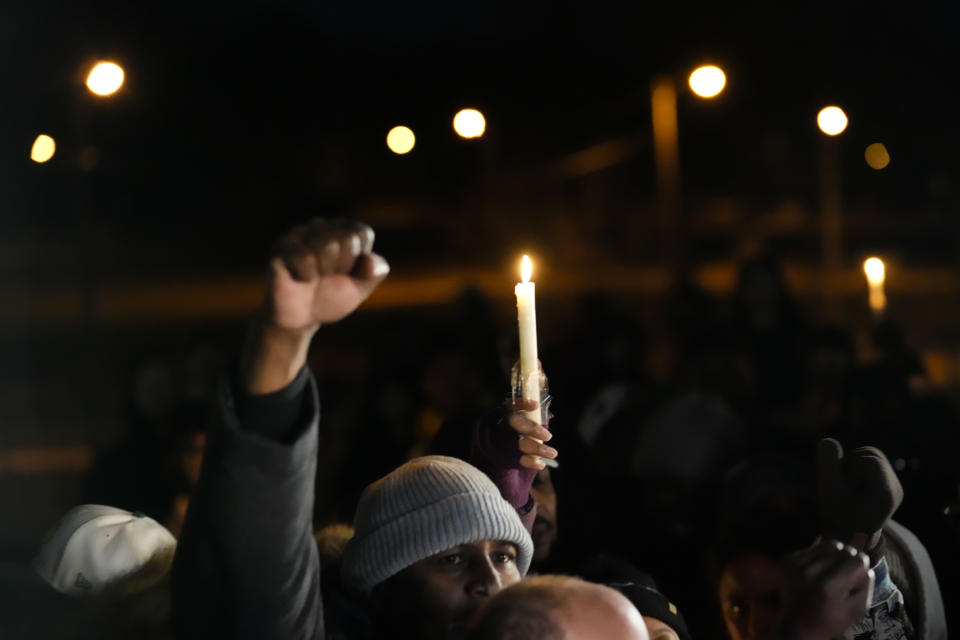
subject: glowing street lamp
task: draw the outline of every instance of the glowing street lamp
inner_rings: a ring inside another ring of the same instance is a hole
[[[403,155],[410,152],[415,147],[415,136],[412,130],[405,126],[395,126],[388,132],[386,140],[388,148],[396,154]]]
[[[865,160],[870,167],[876,170],[881,170],[888,166],[891,160],[890,154],[884,144],[878,142],[869,145],[865,151]]]
[[[830,136],[836,136],[842,133],[847,128],[848,122],[848,118],[842,109],[837,106],[828,106],[820,110],[817,116],[817,120],[818,126],[822,132]]]
[[[86,85],[91,92],[100,97],[107,97],[112,95],[120,89],[124,82],[125,75],[123,68],[114,62],[102,61],[94,65],[87,77],[86,81]]]
[[[848,118],[840,107],[833,105],[822,108],[818,113],[817,118],[818,127],[829,138],[821,138],[819,158],[820,188],[821,264],[823,293],[829,288],[829,273],[840,268],[842,263],[843,245],[843,220],[840,175],[840,163],[838,145],[827,140],[844,132],[848,125]]]
[[[886,300],[884,287],[885,277],[885,266],[882,260],[876,257],[871,257],[864,262],[863,268],[867,279],[869,290],[869,306],[875,315],[879,315],[884,312],[886,305]]]
[[[660,224],[663,234],[661,248],[667,262],[674,263],[678,260],[681,251],[680,190],[679,133],[677,99],[677,79],[672,75],[659,75],[652,80],[650,92],[654,158],[656,175]],[[711,98],[720,94],[727,83],[725,73],[715,65],[702,65],[693,71],[688,78],[690,89],[701,98]]]
[[[32,146],[30,156],[31,160],[37,163],[44,163],[48,161],[54,156],[56,148],[54,140],[50,135],[42,134],[37,137]]]
[[[708,99],[718,96],[723,90],[726,83],[726,76],[722,69],[714,65],[704,65],[695,69],[689,76],[688,83],[692,91],[699,97]]]
[[[482,113],[475,109],[469,108],[460,110],[454,118],[453,127],[457,134],[466,139],[479,138],[485,133],[485,119]]]

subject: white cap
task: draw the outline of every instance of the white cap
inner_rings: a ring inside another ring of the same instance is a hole
[[[81,597],[93,595],[132,579],[143,579],[145,571],[159,576],[169,571],[177,541],[167,529],[151,518],[112,507],[99,505],[81,505],[70,510],[61,520],[34,560],[34,568],[42,578],[60,592],[72,596]]]

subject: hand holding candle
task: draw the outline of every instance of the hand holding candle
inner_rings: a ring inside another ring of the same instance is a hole
[[[524,255],[521,264],[521,282],[516,284],[515,293],[517,298],[520,358],[520,389],[525,403],[537,402],[537,409],[524,411],[525,418],[537,425],[542,425],[541,403],[541,373],[538,356],[535,299],[535,283],[530,281],[532,274],[532,263],[527,255]],[[556,461],[540,458],[545,465],[556,467]],[[543,442],[531,436],[523,436],[539,443]]]

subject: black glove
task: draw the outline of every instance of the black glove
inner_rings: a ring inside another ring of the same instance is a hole
[[[874,574],[868,567],[867,555],[834,540],[825,540],[792,555],[786,564],[783,591],[783,614],[775,636],[776,640],[827,640],[840,637],[854,624],[861,620],[868,610],[872,601]]]
[[[874,447],[861,447],[851,450],[845,457],[841,443],[831,438],[826,438],[819,443],[817,454],[817,482],[822,532],[825,536],[835,538],[862,549],[870,549],[877,544],[882,528],[903,501],[903,489],[892,467],[883,452]]]

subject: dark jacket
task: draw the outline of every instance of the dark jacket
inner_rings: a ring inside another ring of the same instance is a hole
[[[304,369],[289,387],[267,396],[243,397],[233,392],[230,384],[222,384],[219,397],[219,423],[210,435],[202,472],[179,543],[172,574],[174,627],[178,638],[269,638],[273,640],[323,639],[324,631],[319,562],[313,535],[314,486],[317,462],[319,402],[313,377]]]
[[[315,380],[305,367],[288,387],[268,395],[251,396],[235,391],[235,386],[224,382],[218,397],[219,422],[210,433],[200,480],[191,503],[179,544],[172,575],[174,628],[178,638],[261,638],[273,640],[323,639],[326,616],[328,640],[374,640],[378,637],[399,638],[397,629],[377,635],[364,598],[333,589],[321,591],[321,570],[313,534],[313,513],[320,410]],[[504,497],[516,508],[529,531],[536,514],[529,488],[535,472],[520,468],[515,433],[502,421],[478,425],[480,436],[474,436],[474,462],[494,479]]]

